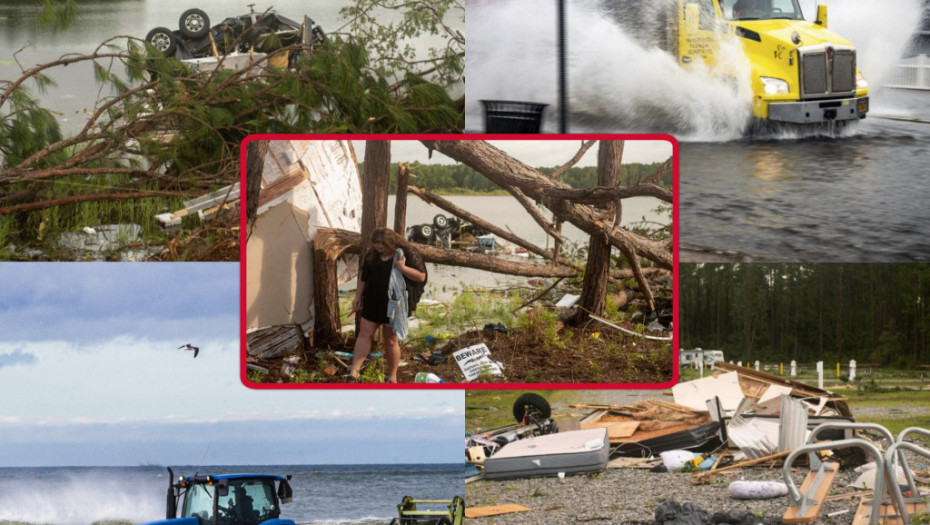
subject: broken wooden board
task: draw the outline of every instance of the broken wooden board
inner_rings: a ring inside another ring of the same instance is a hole
[[[828,494],[839,469],[839,464],[835,462],[823,463],[824,474],[819,486],[817,486],[814,494],[808,494],[812,489],[812,485],[819,471],[810,471],[801,486],[800,491],[802,498],[808,498],[813,500],[814,502],[803,515],[800,514],[801,506],[790,506],[782,518],[782,523],[813,523],[817,521],[818,516]]]
[[[904,520],[898,514],[893,504],[887,503],[880,506],[880,513],[881,517],[879,522],[885,525],[904,525]],[[852,522],[853,525],[865,525],[869,524],[872,510],[871,506],[872,502],[872,498],[862,498]],[[906,502],[905,505],[909,516],[930,513],[930,505],[922,502]]]
[[[502,505],[498,505],[479,507],[467,507],[465,511],[465,518],[475,518],[493,516],[512,513],[530,511],[530,508],[514,504],[504,504]]]
[[[656,464],[661,463],[661,459],[654,458],[630,457],[619,457],[609,461],[607,465],[607,469],[622,468],[642,468],[646,469],[654,467]]]
[[[745,396],[739,384],[739,376],[735,371],[721,374],[679,383],[672,387],[672,391],[676,405],[682,405],[697,410],[704,409],[707,400],[717,396],[720,400],[724,411],[731,414],[735,411]]]
[[[609,439],[624,438],[632,436],[640,425],[640,421],[615,421],[613,422],[594,422],[582,423],[579,425],[580,429],[601,428],[607,428]]]
[[[278,357],[287,353],[295,352],[301,349],[303,345],[303,335],[297,325],[278,325],[259,329],[247,333],[247,353],[250,358],[269,359]]]

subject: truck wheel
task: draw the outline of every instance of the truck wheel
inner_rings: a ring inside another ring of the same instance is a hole
[[[185,37],[193,39],[199,39],[206,36],[210,29],[210,22],[209,17],[202,9],[190,9],[182,13],[179,22],[179,27],[180,31]]]
[[[551,408],[546,399],[539,395],[534,393],[525,393],[518,397],[513,406],[513,415],[518,423],[532,423],[541,422],[551,416]]]
[[[434,217],[433,222],[434,226],[438,229],[442,229],[446,228],[449,224],[448,220],[445,216],[440,214]]]
[[[163,27],[156,27],[147,34],[145,40],[153,46],[157,50],[166,56],[173,56],[177,48],[177,39],[171,30]]]

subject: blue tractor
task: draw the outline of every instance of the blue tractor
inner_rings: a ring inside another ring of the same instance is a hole
[[[143,525],[297,525],[293,520],[281,518],[280,505],[291,501],[293,493],[289,483],[290,476],[285,477],[265,474],[235,474],[179,476],[175,482],[174,472],[169,468],[169,484],[167,499],[166,519],[147,523]]]

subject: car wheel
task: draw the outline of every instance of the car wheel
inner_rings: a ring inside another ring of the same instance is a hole
[[[157,50],[166,56],[173,56],[177,48],[177,39],[172,31],[163,27],[158,27],[151,30],[144,39],[153,46]]]
[[[539,395],[534,393],[525,393],[518,397],[513,406],[513,415],[518,423],[535,423],[543,421],[551,416],[551,408],[546,399]]]
[[[433,227],[428,224],[423,224],[417,227],[419,235],[424,239],[428,240],[432,238],[434,233]]]
[[[208,16],[203,10],[197,9],[189,9],[182,14],[179,20],[179,25],[180,31],[185,37],[193,39],[199,39],[206,36],[210,29],[210,21]]]

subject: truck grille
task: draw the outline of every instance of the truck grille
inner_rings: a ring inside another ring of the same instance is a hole
[[[856,82],[856,53],[854,49],[833,47],[831,52],[827,46],[812,46],[799,49],[801,62],[801,92],[802,98],[821,98],[852,95],[855,90]]]

